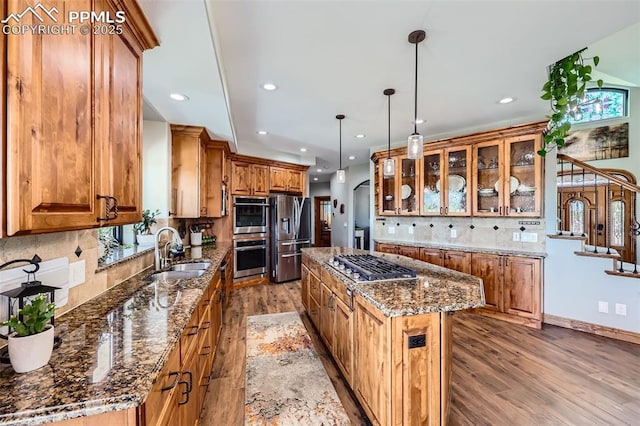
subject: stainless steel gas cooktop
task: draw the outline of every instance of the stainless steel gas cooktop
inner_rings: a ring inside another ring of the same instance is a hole
[[[347,255],[335,256],[328,262],[331,266],[355,281],[372,281],[398,279],[407,279],[416,277],[416,271],[410,268],[399,265],[377,257],[368,255]]]

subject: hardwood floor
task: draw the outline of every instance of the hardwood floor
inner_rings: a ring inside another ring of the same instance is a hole
[[[640,420],[640,346],[553,326],[545,325],[541,331],[467,313],[457,313],[453,327],[453,396],[450,419],[452,425],[638,425]],[[201,419],[201,425],[242,425],[244,421],[244,400],[246,316],[296,310],[303,313],[299,295],[301,285],[296,281],[277,285],[263,285],[235,290],[225,314],[221,340],[213,366],[212,378]],[[338,372],[306,315],[301,315],[324,365],[353,424],[368,424],[367,420],[355,399]]]

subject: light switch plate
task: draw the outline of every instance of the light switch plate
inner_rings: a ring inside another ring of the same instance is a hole
[[[69,288],[71,288],[84,283],[86,280],[86,260],[79,260],[81,261],[74,262],[69,264]]]
[[[457,230],[455,228],[451,228],[453,229],[450,229],[450,234],[451,238],[457,238]]]
[[[604,301],[599,301],[598,304],[598,312],[601,313],[608,313],[608,302]]]
[[[627,308],[626,304],[615,303],[615,311],[617,315],[626,316],[627,314]]]
[[[520,241],[520,232],[513,232],[512,240],[516,242]]]
[[[534,243],[538,241],[538,237],[537,233],[523,232],[520,234],[520,238],[522,242],[527,242]]]
[[[396,230],[397,229],[393,226],[389,226],[388,229],[388,234],[395,234]]]
[[[412,226],[411,225],[408,229],[408,234],[410,235],[414,234],[414,227]]]

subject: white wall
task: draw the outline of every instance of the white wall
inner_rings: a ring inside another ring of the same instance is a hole
[[[354,191],[354,225],[362,227],[368,227],[370,220],[371,198],[370,189],[370,185],[366,185],[358,188]]]
[[[310,200],[311,206],[311,237],[314,244],[315,244],[315,202],[314,197],[321,196],[331,196],[330,182],[319,182],[317,183],[309,183],[309,187],[308,192]]]
[[[347,243],[347,247],[354,247],[355,223],[355,209],[354,190],[358,185],[364,181],[369,180],[371,162],[367,162],[366,164],[357,165],[349,167],[346,186],[348,191],[347,196],[346,212],[348,220],[347,235],[345,236]],[[372,208],[370,200],[370,209]]]
[[[349,211],[348,201],[350,196],[352,197],[352,190],[349,189],[350,170],[347,167],[346,172],[346,183],[343,184],[337,183],[335,173],[333,173],[330,183],[332,206],[333,207],[333,199],[337,200],[337,207],[333,208],[332,217],[332,221],[331,242],[332,246],[343,247],[348,247],[349,238],[348,237],[348,227],[349,221],[348,217]],[[340,207],[343,203],[345,207],[344,213],[340,215]]]
[[[604,273],[604,269],[613,269],[612,261],[576,256],[572,253],[580,247],[575,243],[552,239],[547,239],[547,248],[548,256],[545,261],[544,312],[551,315],[640,333],[640,279],[611,276]],[[629,121],[629,157],[625,158],[593,161],[588,162],[597,168],[615,168],[628,170],[640,178],[640,88],[632,88],[630,92],[629,118],[614,120],[594,124],[575,126],[575,128],[595,127],[607,124],[614,124]],[[557,204],[554,172],[556,155],[555,150],[546,161],[545,190],[545,212],[547,219],[547,233],[554,233],[557,229]],[[627,304],[627,316],[622,316],[615,314],[615,303]],[[609,314],[598,312],[598,301],[609,302]]]
[[[152,210],[159,209],[161,213],[159,218],[167,218],[170,207],[171,167],[171,134],[169,124],[165,122],[152,121],[146,120],[143,123],[143,134],[142,147],[143,177],[142,203],[143,209],[147,209]]]

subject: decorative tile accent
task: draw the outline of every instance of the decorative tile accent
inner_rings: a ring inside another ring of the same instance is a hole
[[[475,229],[475,227],[472,223],[472,225],[470,225],[470,229],[473,229],[471,230]]]
[[[75,253],[78,258],[79,258],[83,251],[82,250],[79,245],[78,245],[74,253]]]
[[[494,225],[493,229],[497,231],[499,228],[497,225]]]
[[[526,229],[524,226],[522,226],[518,229],[520,229],[520,231],[524,232]]]
[[[416,227],[416,224],[414,223],[411,225],[414,227]]]
[[[435,226],[433,224],[429,224],[429,227],[432,228]]]
[[[447,226],[451,229],[454,227],[452,226],[454,225],[450,224]]]

